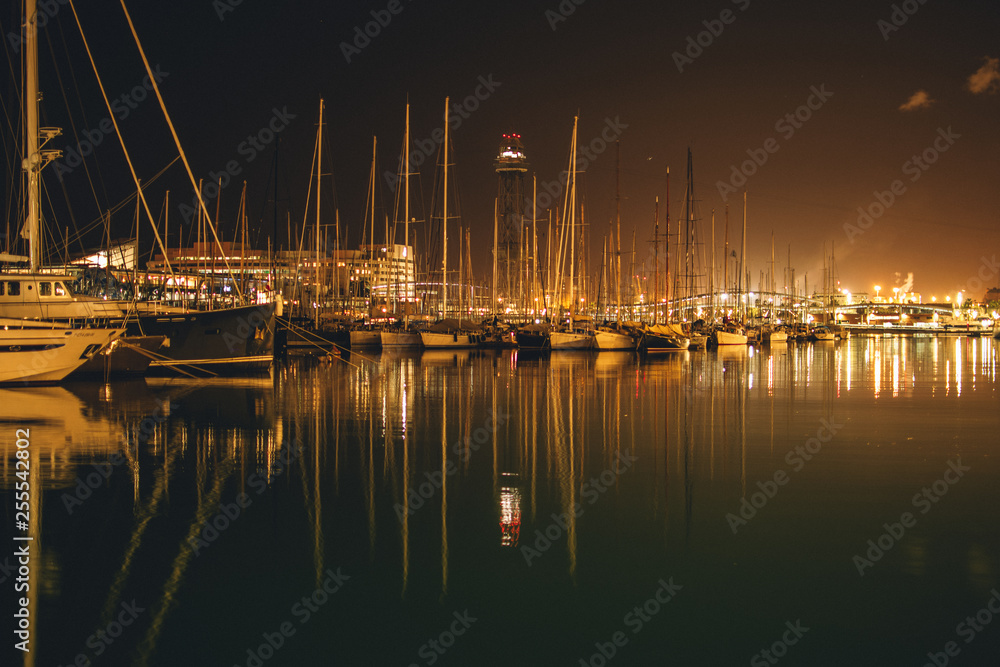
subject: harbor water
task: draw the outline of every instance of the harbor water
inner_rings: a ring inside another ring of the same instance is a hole
[[[13,650],[9,632],[3,664],[271,667],[281,665],[854,665],[995,664],[1000,641],[1000,390],[998,342],[990,338],[859,336],[846,341],[680,352],[652,359],[625,352],[526,354],[515,351],[443,351],[352,354],[328,363],[304,357],[277,364],[269,376],[232,379],[156,379],[0,390],[5,456],[3,494],[8,526],[14,526],[14,430],[30,428],[32,484],[31,654]],[[15,578],[13,545],[0,555],[7,587]]]

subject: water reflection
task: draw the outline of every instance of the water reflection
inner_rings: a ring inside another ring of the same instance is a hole
[[[137,598],[148,611],[112,651],[121,664],[182,664],[191,654],[171,638],[200,631],[198,621],[250,595],[236,576],[272,577],[259,594],[286,607],[287,589],[317,588],[328,568],[350,563],[374,600],[413,609],[473,591],[491,598],[525,582],[596,596],[593,572],[608,572],[624,548],[644,575],[665,558],[687,558],[693,573],[732,551],[746,561],[769,558],[754,541],[733,542],[722,517],[785,464],[786,452],[810,438],[822,419],[852,419],[851,434],[829,445],[817,463],[763,514],[772,538],[794,542],[803,511],[823,517],[842,538],[905,501],[953,454],[955,440],[923,441],[912,415],[958,399],[979,419],[962,425],[981,448],[996,431],[997,343],[991,339],[877,336],[820,345],[791,344],[641,358],[631,353],[528,355],[517,352],[443,351],[387,354],[330,365],[301,360],[279,367],[272,377],[232,380],[173,380],[0,391],[0,419],[9,430],[28,424],[33,431],[32,485],[37,488],[30,525],[42,551],[32,584],[32,610],[42,618],[37,636],[39,664],[59,664],[86,650],[84,639],[110,621],[122,602]],[[846,496],[866,474],[857,470],[876,432],[891,441],[918,438],[920,456],[893,449],[891,467],[879,478],[877,510],[855,507]],[[916,578],[932,574],[943,536],[928,530],[899,548],[899,572]],[[247,610],[247,634],[230,622],[216,662],[232,664],[246,643],[273,626],[273,605]],[[961,550],[966,578],[988,586],[996,552],[981,540]],[[70,515],[63,497],[118,450],[123,458]],[[67,531],[101,534],[78,565]],[[218,517],[241,493],[252,501],[235,520]],[[5,441],[3,489],[14,487],[13,452]],[[546,600],[534,598],[527,617],[555,611]],[[872,410],[884,405],[906,406],[906,418]],[[504,571],[505,581],[482,583],[484,570]],[[622,470],[619,461],[634,455],[636,464]],[[832,540],[809,524],[824,545]]]

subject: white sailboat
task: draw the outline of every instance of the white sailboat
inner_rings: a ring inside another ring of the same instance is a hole
[[[86,329],[71,329],[66,325],[50,322],[9,318],[0,318],[0,384],[21,383],[25,384],[58,383],[122,335],[123,330],[102,328]]]
[[[444,121],[443,156],[442,238],[443,247],[442,258],[442,280],[441,284],[442,302],[442,320],[434,324],[426,331],[421,331],[419,335],[424,348],[467,348],[478,347],[483,341],[483,334],[472,329],[471,323],[457,319],[448,319],[447,290],[447,279],[448,179],[449,155],[449,114],[450,98],[446,98]]]
[[[565,212],[568,221],[564,228],[569,230],[570,244],[569,309],[568,325],[562,329],[553,330],[550,334],[550,347],[551,351],[566,350],[590,350],[594,348],[595,331],[584,318],[575,318],[575,243],[576,169],[577,133],[578,117],[574,117],[569,166],[568,165],[570,186],[567,190]]]
[[[741,323],[733,322],[727,322],[722,327],[718,328],[713,332],[712,337],[714,344],[719,346],[728,345],[747,345],[748,339],[745,328]],[[746,201],[746,192],[744,192],[744,209],[742,243],[740,259],[737,295],[740,318],[740,322],[745,321],[745,297],[742,287],[743,281],[746,240],[746,224],[747,220]]]
[[[400,329],[385,328],[380,333],[380,342],[383,349],[419,349],[422,345],[421,338],[419,332],[409,330],[409,322],[410,286],[408,264],[410,259],[408,256],[411,251],[409,244],[409,225],[410,221],[409,204],[409,178],[410,174],[409,147],[410,138],[409,107],[407,102],[406,109],[406,123],[403,150],[404,182],[403,195],[404,222],[405,228],[404,245],[407,263],[404,268],[406,279],[404,286],[404,302],[406,310]],[[397,294],[397,305],[399,300]]]
[[[40,180],[43,167],[61,155],[61,151],[41,150],[45,142],[61,133],[60,129],[39,127],[37,8],[35,0],[25,0],[26,27],[24,100],[25,138],[23,167],[26,173],[28,195],[25,228],[27,233],[29,254],[27,258],[6,257],[6,261],[28,259],[29,273],[0,273],[0,383],[47,383],[60,381],[122,335],[124,330],[112,327],[71,328],[67,325],[43,320],[60,307],[85,309],[87,304],[75,301],[64,277],[39,274],[40,256]]]

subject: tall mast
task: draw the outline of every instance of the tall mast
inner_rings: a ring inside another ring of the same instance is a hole
[[[670,173],[669,166],[666,167],[666,189],[665,212],[665,221],[666,225],[665,232],[665,285],[666,289],[665,298],[667,305],[667,311],[670,312],[670,298],[671,294],[670,289],[670,246],[669,242],[670,234]],[[665,321],[669,321],[669,316],[665,316]]]
[[[40,171],[43,164],[39,151],[38,103],[39,91],[37,65],[38,54],[37,35],[37,12],[35,0],[26,0],[26,25],[25,54],[26,63],[25,86],[26,127],[24,158],[23,166],[28,176],[28,210],[27,227],[29,248],[30,268],[32,272],[37,271],[40,263]]]
[[[620,139],[616,143],[617,155],[616,178],[616,194],[615,198],[616,208],[616,230],[617,244],[614,236],[612,239],[612,244],[617,252],[617,271],[616,268],[615,255],[612,255],[610,272],[614,277],[616,289],[615,309],[616,315],[616,320],[620,321],[621,317],[621,279],[620,256],[621,198],[620,191],[621,162]]]
[[[724,244],[724,292],[728,293],[730,291],[729,270],[729,206],[727,202],[725,209],[725,221]]]
[[[575,116],[571,143],[570,180],[571,185],[569,199],[569,227],[571,251],[570,266],[570,319],[572,319],[575,303],[575,211],[576,185],[576,167],[577,127],[578,117]],[[572,327],[572,320],[570,324]]]
[[[409,209],[409,178],[410,174],[409,151],[409,134],[410,130],[409,123],[409,105],[407,101],[406,108],[406,118],[404,144],[404,245],[404,261],[403,266],[406,279],[404,290],[404,322],[408,324],[410,288],[408,267],[410,262],[409,237],[409,224],[410,220]]]
[[[320,239],[321,217],[320,209],[321,199],[322,145],[323,112],[324,106],[324,102],[321,97],[319,104],[319,118],[317,134],[317,163],[316,186],[317,190],[316,207],[316,260],[314,277],[316,293],[315,326],[319,327],[321,295],[320,278]]]
[[[659,292],[658,294],[659,282],[658,243],[659,211],[659,198],[656,196],[654,208],[654,298],[653,303],[654,325],[658,324]]]
[[[741,302],[742,304],[743,283],[744,263],[746,244],[747,210],[747,192],[744,190],[744,199],[743,222],[741,248],[740,263],[739,290]],[[741,319],[745,319],[745,306],[741,306]]]
[[[714,324],[715,316],[715,298],[714,283],[716,270],[715,223],[715,210],[712,208],[711,223],[711,270],[709,274],[710,313],[710,319]]]
[[[775,280],[774,265],[775,261],[774,244],[774,234],[772,229],[771,240],[771,265],[770,286],[769,284],[771,295],[771,320],[774,321],[774,316],[776,304],[775,285]]]
[[[499,200],[495,197],[494,214],[494,226],[492,280],[492,309],[495,317],[499,313],[498,297],[498,232],[499,222],[498,218],[499,212]]]
[[[37,271],[41,264],[40,204],[41,198],[41,171],[48,162],[63,155],[61,151],[41,149],[45,142],[62,133],[58,128],[39,128],[39,121],[38,36],[38,14],[36,0],[26,0],[25,5],[25,14],[26,20],[24,89],[25,87],[25,140],[22,167],[27,174],[28,202],[27,215],[25,223],[29,248],[29,265],[32,272]],[[40,138],[45,139],[40,144]]]
[[[442,220],[443,240],[442,290],[442,317],[447,318],[447,254],[448,188],[448,158],[449,136],[449,106],[450,98],[446,96],[446,103],[444,117],[444,131],[443,154],[444,161],[443,168],[443,216]]]
[[[374,298],[375,266],[374,257],[375,253],[374,234],[375,212],[376,197],[375,193],[376,185],[376,161],[377,137],[373,135],[373,141],[372,158],[370,176],[370,191],[371,211],[369,245],[370,249],[369,256],[368,278],[369,286],[369,316],[374,303]]]
[[[537,175],[533,173],[532,227],[532,267],[531,290],[531,308],[533,316],[537,317],[537,297],[538,293],[537,286],[539,272],[538,267],[537,224]]]

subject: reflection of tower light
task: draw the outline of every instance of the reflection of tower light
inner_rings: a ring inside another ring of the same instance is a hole
[[[521,522],[521,493],[519,488],[511,486],[503,486],[500,490],[500,512],[501,546],[515,547],[518,545]],[[504,473],[504,477],[513,477],[508,473]]]

